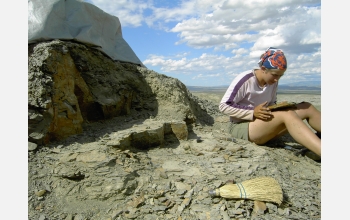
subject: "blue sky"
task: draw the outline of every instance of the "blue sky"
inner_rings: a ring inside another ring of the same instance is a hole
[[[175,0],[171,1],[165,0],[86,0],[104,11],[119,18],[122,28],[123,37],[146,67],[155,71],[178,79],[188,86],[213,86],[228,85],[236,75],[243,71],[258,67],[257,63],[261,54],[270,46],[283,49],[287,57],[288,69],[284,77],[280,79],[280,84],[302,81],[321,81],[321,0],[271,0],[267,1],[251,0],[240,1],[236,0]]]

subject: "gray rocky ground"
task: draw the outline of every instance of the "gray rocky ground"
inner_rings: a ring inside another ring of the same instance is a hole
[[[260,146],[241,140],[229,141],[214,139],[211,127],[201,126],[194,126],[188,135],[188,140],[178,140],[173,134],[166,135],[164,145],[147,149],[132,148],[128,149],[118,149],[108,144],[120,131],[115,122],[126,121],[123,126],[133,128],[135,132],[141,132],[143,124],[150,129],[160,122],[152,119],[141,122],[123,117],[119,117],[106,122],[87,125],[84,133],[71,137],[64,141],[51,144],[28,153],[28,219],[321,219],[321,163],[301,155],[295,156],[293,151],[274,146]],[[253,200],[213,198],[208,195],[208,190],[217,188],[232,180],[239,182],[261,176],[273,176],[281,185],[285,199],[281,205],[266,203],[266,210],[255,210]]]
[[[261,146],[239,139],[228,140],[221,138],[220,130],[215,128],[215,124],[202,122],[213,120],[218,116],[217,103],[193,95],[184,89],[174,95],[179,99],[186,96],[190,100],[188,105],[200,107],[192,113],[199,119],[185,122],[180,120],[184,116],[183,101],[171,100],[175,107],[157,97],[158,107],[158,115],[154,115],[154,111],[147,113],[147,109],[143,109],[142,114],[132,108],[130,113],[103,120],[83,120],[81,132],[60,140],[43,143],[28,142],[28,219],[38,220],[51,219],[77,220],[90,219],[174,219],[178,220],[203,219],[223,220],[234,219],[321,219],[321,161],[315,161],[311,154],[306,155],[300,153],[303,148],[287,135]],[[209,196],[208,191],[233,182],[240,182],[262,176],[269,176],[275,178],[281,186],[283,193],[283,203],[279,204],[251,200],[231,199]],[[320,96],[305,96],[303,101],[320,102]],[[199,117],[199,108],[208,113]],[[152,80],[159,79],[163,76],[153,76]],[[172,99],[171,95],[163,99]]]

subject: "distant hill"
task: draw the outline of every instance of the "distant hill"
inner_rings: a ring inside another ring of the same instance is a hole
[[[279,91],[321,91],[321,81],[298,81],[300,82],[296,82],[285,84],[280,84],[278,88]]]
[[[302,81],[300,82],[296,82],[285,84],[281,84],[278,86],[278,90],[281,91],[321,91],[321,81]],[[229,85],[223,85],[219,86],[207,86],[209,87],[201,86],[187,86],[187,88],[191,91],[198,91],[196,92],[205,91],[226,91]]]
[[[319,87],[320,89],[321,85],[321,81],[299,81],[297,82],[289,83],[285,84],[281,84],[278,86],[291,86],[289,87],[298,86],[314,87]]]
[[[321,91],[321,87],[309,86],[295,86],[283,85],[279,85],[278,88],[279,92],[281,90],[287,90],[289,91],[294,90],[292,91],[298,90],[296,91],[305,90],[310,90]]]
[[[189,89],[187,90],[194,91],[199,91],[197,92],[204,91],[226,91],[226,89],[227,89],[229,85],[224,85],[222,86],[207,86],[209,87],[201,86],[185,86]]]

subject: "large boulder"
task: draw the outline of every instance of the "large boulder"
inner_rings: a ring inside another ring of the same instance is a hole
[[[199,99],[191,94],[183,83],[178,80],[153,71],[135,64],[119,62],[112,59],[100,51],[81,43],[70,41],[53,40],[53,41],[29,44],[28,77],[28,113],[29,125],[28,129],[29,141],[37,144],[41,144],[63,139],[69,136],[83,132],[83,122],[104,120],[123,115],[128,115],[132,118],[139,119],[155,118],[170,121],[184,121],[188,125],[196,122],[213,123],[211,115],[217,111],[217,107],[213,106],[204,108]]]

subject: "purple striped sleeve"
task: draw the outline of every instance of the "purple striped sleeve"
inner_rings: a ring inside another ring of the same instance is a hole
[[[239,81],[235,86],[228,100],[227,102],[226,100],[226,104],[230,106],[235,108],[251,110],[255,108],[254,107],[242,106],[235,103],[229,100],[233,100],[234,98],[237,94],[242,85],[249,79],[255,75],[252,73],[250,73],[246,75],[241,79]]]

